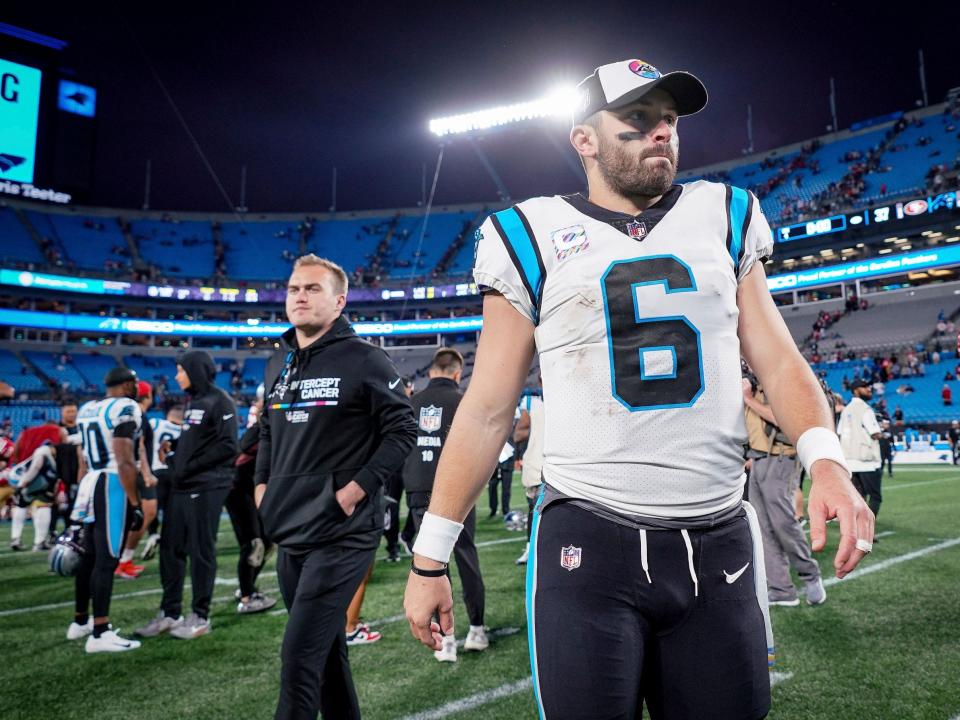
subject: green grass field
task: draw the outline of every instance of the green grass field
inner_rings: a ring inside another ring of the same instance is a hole
[[[960,473],[954,467],[898,470],[896,480],[885,480],[885,499],[879,523],[880,542],[855,576],[841,582],[828,581],[828,601],[824,606],[772,609],[778,653],[771,719],[883,719],[953,720],[960,712]],[[227,520],[221,524],[221,549],[211,635],[188,643],[165,637],[145,641],[134,653],[86,656],[82,642],[67,642],[64,633],[72,617],[72,581],[48,574],[43,554],[9,552],[9,523],[0,524],[0,649],[4,656],[4,679],[0,686],[0,717],[41,719],[272,718],[278,687],[280,645],[286,617],[284,612],[241,617],[235,613],[232,578],[236,576],[237,549]],[[495,638],[488,652],[461,654],[457,664],[440,664],[411,638],[401,608],[407,565],[378,562],[366,599],[363,617],[385,634],[380,643],[351,650],[351,660],[364,718],[536,718],[529,678],[523,595],[523,570],[514,564],[524,539],[481,511],[477,537],[487,591],[487,624]],[[138,581],[116,581],[112,611],[113,624],[128,633],[155,613],[160,599],[158,565],[154,559]],[[830,525],[831,545],[818,559],[830,579],[838,526]],[[262,590],[277,590],[272,561],[261,577]],[[457,604],[461,638],[466,629],[464,606]],[[523,503],[522,491],[515,480],[514,504]],[[32,526],[27,526],[24,540],[32,541]]]

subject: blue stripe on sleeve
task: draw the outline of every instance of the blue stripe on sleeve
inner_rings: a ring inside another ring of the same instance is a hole
[[[748,193],[743,189],[731,186],[732,193],[730,205],[730,228],[731,232],[730,253],[736,272],[739,272],[739,265],[742,247],[744,224],[750,201]]]

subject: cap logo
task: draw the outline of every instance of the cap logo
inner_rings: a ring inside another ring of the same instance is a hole
[[[628,66],[631,72],[645,79],[656,80],[661,77],[661,73],[653,66],[641,60],[631,60]]]

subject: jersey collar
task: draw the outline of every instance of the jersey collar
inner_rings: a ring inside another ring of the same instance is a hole
[[[682,194],[683,186],[675,183],[656,203],[643,212],[636,215],[622,213],[604,208],[591,202],[580,193],[561,197],[578,211],[587,216],[609,225],[618,231],[636,240],[643,240],[675,205]]]

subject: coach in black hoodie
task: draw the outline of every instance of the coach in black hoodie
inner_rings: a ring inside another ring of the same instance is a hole
[[[283,335],[281,349],[268,364],[265,376],[265,398],[255,479],[256,495],[267,535],[279,546],[277,568],[281,592],[289,613],[283,644],[280,694],[276,718],[316,718],[319,710],[325,718],[360,718],[359,709],[348,662],[344,627],[346,610],[354,593],[372,563],[383,529],[382,488],[388,477],[400,470],[416,439],[416,427],[401,379],[385,351],[360,339],[341,313],[346,302],[347,278],[340,266],[311,254],[298,259],[289,280],[286,311],[293,328]]]
[[[209,616],[216,571],[216,540],[222,508],[235,478],[233,463],[238,451],[236,407],[231,397],[214,384],[216,369],[213,359],[205,351],[189,351],[178,356],[176,380],[189,399],[175,452],[167,456],[171,475],[171,494],[165,510],[160,555],[160,566],[163,594],[160,613],[146,626],[137,630],[137,634],[147,637],[167,632],[180,639],[192,639],[211,632]],[[190,561],[193,600],[192,611],[185,621],[180,617],[187,557]]]

